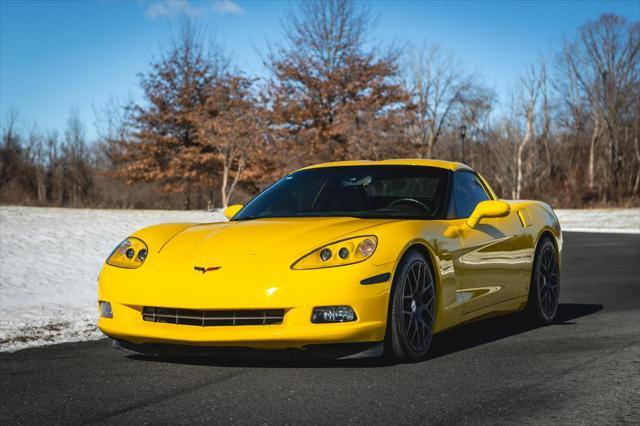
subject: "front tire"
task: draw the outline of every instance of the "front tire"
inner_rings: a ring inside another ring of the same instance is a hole
[[[555,319],[557,315],[559,307],[559,295],[560,287],[559,264],[558,253],[552,241],[547,237],[540,242],[537,248],[535,257],[533,267],[526,312],[530,320],[537,324],[547,325],[552,323]]]
[[[416,362],[424,359],[429,349],[432,340],[435,315],[436,298],[434,277],[430,265],[422,255],[416,251],[411,250],[403,258],[394,277],[394,283],[390,303],[390,313],[387,340],[387,347],[391,355],[400,362]]]

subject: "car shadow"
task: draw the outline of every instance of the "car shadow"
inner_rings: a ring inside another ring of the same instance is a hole
[[[342,360],[305,359],[299,357],[299,351],[274,351],[238,350],[225,354],[195,357],[189,356],[151,356],[136,354],[128,355],[128,359],[141,361],[206,366],[245,368],[378,368],[396,365],[396,362],[386,357]],[[460,326],[434,336],[428,358],[423,362],[520,334],[542,327],[525,320],[522,313],[513,313]],[[596,313],[603,309],[602,304],[589,304],[561,303],[557,318],[551,326],[575,324],[574,320]]]
[[[433,359],[453,353],[496,341],[505,338],[527,332],[544,326],[533,323],[523,318],[523,313],[519,312],[491,318],[461,326],[438,334],[433,339],[431,349],[427,359]],[[603,309],[603,304],[588,304],[560,303],[559,311],[555,321],[551,326],[560,325],[569,325],[576,324],[573,320],[593,314]]]

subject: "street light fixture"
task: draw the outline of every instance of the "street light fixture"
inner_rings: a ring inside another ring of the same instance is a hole
[[[462,163],[465,163],[465,141],[467,129],[466,125],[462,124],[459,128],[461,143],[461,159]]]

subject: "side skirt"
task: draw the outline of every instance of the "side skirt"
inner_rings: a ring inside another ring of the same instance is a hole
[[[520,296],[515,298],[504,301],[469,312],[463,314],[461,324],[506,314],[522,310],[526,305],[528,296]]]

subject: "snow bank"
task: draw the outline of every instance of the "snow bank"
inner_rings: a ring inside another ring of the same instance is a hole
[[[96,314],[96,281],[103,262],[115,245],[139,228],[153,224],[171,222],[209,222],[225,220],[221,212],[167,211],[141,211],[40,208],[18,207],[0,207],[0,351],[14,350],[36,345],[100,338],[102,334],[95,328]]]
[[[0,351],[14,350],[37,345],[100,338],[101,334],[96,328],[96,280],[103,261],[116,244],[137,229],[151,224],[171,222],[209,222],[225,220],[221,212],[143,211],[0,207]],[[557,214],[564,230],[595,230],[605,232],[627,232],[640,233],[640,209],[623,210],[558,210]]]
[[[563,231],[574,232],[591,232],[632,233],[636,234],[640,233],[640,208],[634,208],[632,209],[593,209],[589,210],[583,209],[563,209],[555,210]]]

